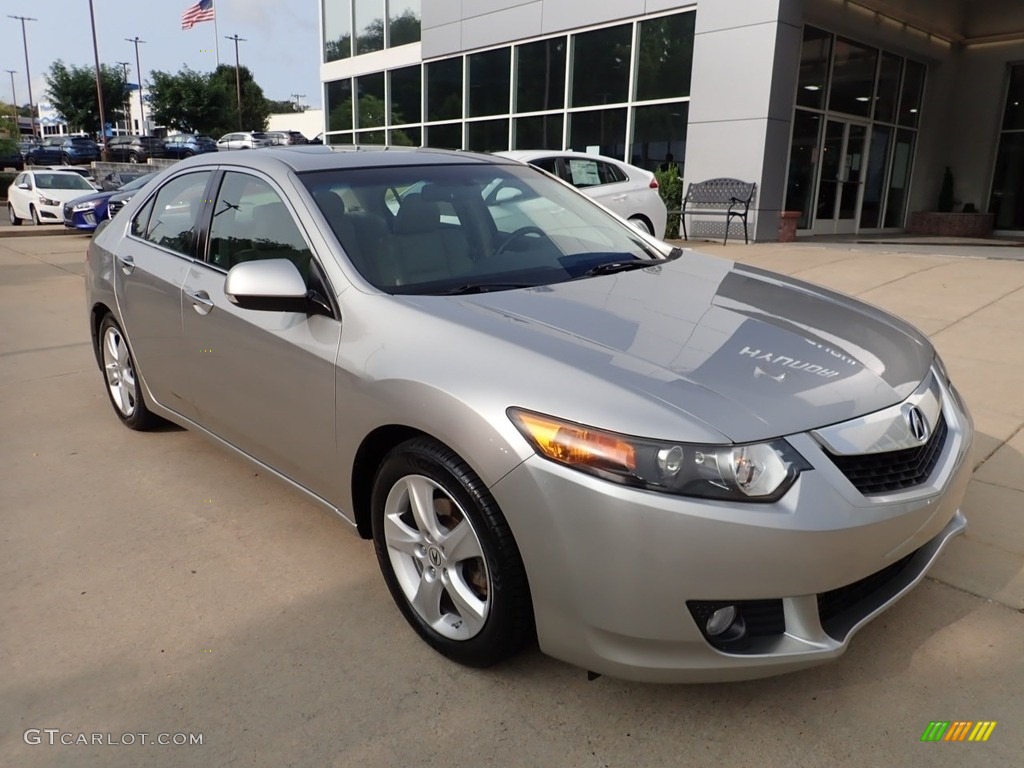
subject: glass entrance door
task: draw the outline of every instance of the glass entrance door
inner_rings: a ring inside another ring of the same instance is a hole
[[[868,128],[866,124],[834,119],[827,119],[821,146],[820,172],[816,197],[815,215],[812,230],[814,234],[846,234],[855,232],[859,216],[865,175],[867,167],[867,146]]]

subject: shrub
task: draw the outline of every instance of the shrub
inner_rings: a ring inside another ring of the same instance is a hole
[[[679,210],[681,209],[683,193],[683,179],[679,174],[678,167],[673,163],[668,166],[667,170],[658,170],[654,172],[659,185],[659,192],[669,212],[665,236],[666,240],[679,238],[680,222]]]

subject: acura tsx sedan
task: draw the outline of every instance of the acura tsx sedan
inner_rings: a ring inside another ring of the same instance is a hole
[[[645,681],[701,681],[751,678],[804,668],[842,655],[855,632],[913,588],[966,523],[960,507],[971,470],[972,420],[928,339],[900,319],[843,295],[742,264],[672,247],[640,232],[552,175],[508,159],[456,152],[310,146],[193,157],[163,171],[97,232],[89,247],[86,282],[89,326],[112,411],[127,427],[144,431],[162,418],[195,430],[260,465],[337,513],[358,535],[372,540],[384,579],[403,617],[430,646],[460,664],[488,667],[529,645],[592,672]]]

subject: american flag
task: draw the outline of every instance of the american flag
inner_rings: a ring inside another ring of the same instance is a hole
[[[181,22],[183,31],[191,28],[197,23],[215,20],[215,11],[213,5],[213,0],[200,0],[195,5],[189,8],[183,13]]]

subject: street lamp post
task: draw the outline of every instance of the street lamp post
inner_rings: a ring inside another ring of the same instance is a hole
[[[31,80],[27,42],[27,36],[25,24],[26,21],[36,21],[37,19],[23,16],[9,15],[9,18],[16,19],[21,21],[26,69],[26,74],[28,87],[31,131],[33,136],[36,136],[35,109],[31,86]]]
[[[14,75],[16,74],[16,70],[4,70],[10,74],[11,81],[12,95],[13,127],[13,138],[17,140],[20,138],[20,127],[18,123],[18,113]]]
[[[101,73],[96,30],[94,8],[93,0],[89,0],[89,8],[94,51],[95,67],[95,75],[99,115],[100,128],[99,132],[101,151],[101,157],[105,162],[107,159],[106,125]]]
[[[296,110],[298,112],[302,112],[301,102],[301,98],[305,97],[305,94],[293,93],[289,95],[295,98]]]
[[[123,67],[125,88],[124,95],[124,101],[121,106],[124,112],[124,116],[125,134],[132,134],[130,123],[130,107],[127,88],[129,75],[128,70],[130,62],[119,61],[115,63]]]
[[[146,134],[145,119],[142,89],[142,74],[139,56],[139,44],[145,44],[147,41],[143,41],[137,36],[133,38],[125,38],[126,41],[134,43],[135,47],[136,61],[136,66],[138,77],[140,113],[140,134]]]
[[[246,39],[241,38],[236,34],[232,36],[225,36],[226,39],[233,40],[235,44],[236,60],[236,89],[239,127],[239,131],[243,131],[241,91],[239,55],[238,43],[246,41]]]

